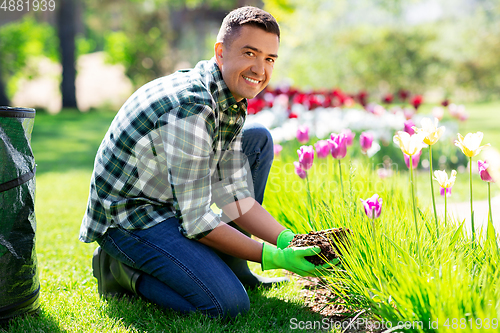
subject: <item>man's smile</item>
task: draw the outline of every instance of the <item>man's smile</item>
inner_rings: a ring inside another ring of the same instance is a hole
[[[251,83],[256,84],[260,83],[261,81],[254,79],[248,77],[243,75],[243,78],[247,81]]]

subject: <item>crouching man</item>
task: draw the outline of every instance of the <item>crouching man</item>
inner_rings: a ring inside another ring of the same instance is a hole
[[[91,179],[88,205],[80,230],[80,240],[88,243],[96,241],[99,245],[93,256],[93,271],[98,283],[98,292],[104,296],[136,294],[163,307],[186,313],[198,310],[212,317],[234,317],[249,310],[249,299],[245,287],[269,286],[288,279],[282,278],[271,279],[257,276],[248,269],[247,260],[261,263],[264,270],[282,268],[303,275],[313,275],[317,268],[303,258],[320,252],[319,248],[286,248],[294,234],[279,223],[261,206],[273,156],[272,138],[264,127],[256,125],[244,126],[248,98],[253,98],[268,85],[278,54],[280,32],[278,24],[269,13],[255,7],[243,7],[230,12],[224,19],[214,48],[215,54],[211,60],[199,62],[193,69],[180,71],[148,83],[135,92],[117,113],[98,150]],[[216,214],[212,208],[213,203],[221,208],[224,214]],[[260,243],[249,236],[253,235],[269,243]]]

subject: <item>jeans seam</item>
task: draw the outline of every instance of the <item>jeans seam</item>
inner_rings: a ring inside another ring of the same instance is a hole
[[[219,315],[219,316],[223,316],[223,311],[221,306],[217,299],[203,283],[184,265],[176,258],[155,245],[146,240],[139,237],[125,229],[123,231],[127,233],[132,237],[145,245],[150,247],[154,249],[170,260],[174,263],[186,273],[194,281],[199,285],[202,290],[204,290],[207,295],[215,306]]]
[[[130,262],[124,263],[134,267],[135,265],[135,261],[131,258],[122,250],[121,249],[112,238],[108,236],[104,240],[104,244],[109,242],[110,243],[111,243],[114,248]],[[102,245],[101,246],[102,248]]]

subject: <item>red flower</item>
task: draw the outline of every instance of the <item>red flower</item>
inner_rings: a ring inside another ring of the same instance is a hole
[[[446,99],[442,101],[441,104],[443,107],[447,107],[449,105],[449,101],[450,100]]]
[[[423,100],[423,99],[422,95],[416,95],[411,98],[410,102],[417,111],[419,107],[422,104]]]
[[[409,91],[404,89],[400,89],[398,92],[399,99],[402,101],[406,101],[406,100],[409,96]]]
[[[248,100],[247,114],[255,114],[259,112],[265,107],[266,103],[263,99],[257,98],[256,98]]]
[[[383,102],[388,104],[392,103],[393,99],[393,95],[389,93],[385,95],[382,100]]]
[[[368,92],[365,91],[361,91],[356,95],[355,99],[363,106],[367,106]]]

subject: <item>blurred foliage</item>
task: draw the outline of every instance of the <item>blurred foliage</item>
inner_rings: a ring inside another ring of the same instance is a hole
[[[9,97],[13,96],[17,88],[17,83],[20,78],[24,77],[33,78],[38,75],[37,60],[40,56],[44,56],[54,61],[59,61],[58,44],[58,39],[55,29],[47,23],[40,23],[36,21],[30,16],[25,16],[22,20],[12,22],[0,27],[0,66],[2,69],[2,80],[7,83],[6,93]]]
[[[123,63],[127,75],[136,86],[173,71],[180,66],[193,66],[196,62],[213,54],[213,43],[222,18],[229,10],[245,4],[262,6],[276,17],[282,29],[280,56],[273,77],[272,85],[279,85],[284,81],[304,90],[338,88],[352,93],[365,90],[375,97],[404,88],[415,94],[427,93],[459,102],[485,100],[498,97],[500,90],[500,56],[500,0],[460,0],[461,6],[457,6],[454,0],[436,0],[431,2],[440,4],[442,12],[439,18],[413,22],[407,16],[416,6],[432,3],[424,0],[320,0],[312,1],[290,0],[81,0],[82,22],[76,42],[76,55],[105,50],[109,63]],[[58,39],[53,27],[36,21],[28,15],[23,20],[0,26],[0,63],[3,81],[8,83],[8,95],[12,96],[19,76],[36,76],[36,66],[28,65],[27,58],[42,55],[58,61]]]
[[[416,6],[430,3],[417,0],[382,0],[378,1],[360,0],[351,1],[343,0],[335,1],[321,0],[310,2],[295,0],[265,0],[266,8],[279,17],[283,35],[279,56],[272,84],[279,84],[283,81],[303,89],[333,88],[338,87],[353,92],[366,89],[374,96],[396,91],[400,88],[409,89],[415,93],[433,92],[435,96],[446,97],[463,102],[497,98],[500,90],[500,79],[496,74],[500,68],[500,8],[500,0],[469,2],[470,12],[463,8],[459,11],[447,0],[439,0],[442,10],[440,19],[411,22],[408,15]]]
[[[207,35],[211,32],[206,25],[204,19],[214,12],[228,11],[236,6],[238,0],[171,0],[129,1],[125,7],[120,1],[112,0],[85,0],[86,7],[84,20],[87,28],[86,34],[91,46],[104,50],[110,63],[119,63],[125,66],[127,75],[135,85],[139,86],[155,78],[173,72],[180,63],[188,63],[192,66],[201,56],[205,54]],[[188,19],[196,16],[189,16],[190,12],[196,12],[200,16],[205,16],[187,24],[181,20],[185,14]],[[191,35],[184,33],[189,28],[195,30]],[[181,49],[187,49],[192,54],[187,54]],[[90,44],[86,41],[83,46]]]

